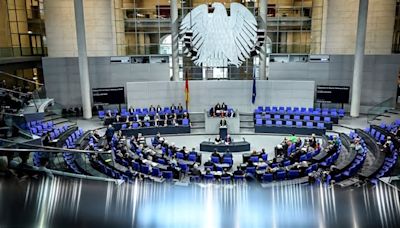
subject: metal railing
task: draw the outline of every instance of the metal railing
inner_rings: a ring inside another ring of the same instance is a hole
[[[370,122],[374,120],[377,117],[381,115],[387,111],[387,110],[392,109],[395,107],[395,103],[396,101],[395,97],[391,97],[373,106],[368,110],[367,114],[367,118],[368,122]]]

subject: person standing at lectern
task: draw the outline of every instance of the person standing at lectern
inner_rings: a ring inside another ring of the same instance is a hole
[[[223,117],[220,121],[220,127],[226,127],[227,126],[227,122],[225,118]]]

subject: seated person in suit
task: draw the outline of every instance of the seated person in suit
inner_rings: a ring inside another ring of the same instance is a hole
[[[227,117],[233,118],[235,115],[235,111],[234,113],[233,108],[231,111],[227,113]]]
[[[220,121],[220,127],[227,126],[227,122],[225,118],[223,117]]]
[[[201,174],[201,172],[199,168],[198,169],[198,164],[196,163],[192,166],[194,167],[190,169],[190,175],[195,176],[200,176]]]
[[[143,120],[145,121],[143,122],[149,122],[150,120],[150,116],[147,114],[146,114]]]
[[[212,160],[210,159],[208,159],[204,164],[205,167],[214,166],[214,163],[210,161]]]
[[[215,112],[220,111],[221,111],[221,105],[218,103],[217,103],[214,108]]]
[[[223,111],[227,111],[227,105],[223,102],[221,106],[221,110]]]
[[[225,167],[223,170],[223,174],[222,172],[221,177],[231,177],[231,175],[229,174],[227,169]]]
[[[109,118],[113,117],[112,116],[111,110],[108,110],[106,113],[106,117]]]
[[[186,112],[183,113],[183,118],[188,118],[189,120],[189,114]]]
[[[137,123],[139,127],[143,127],[143,122],[139,119],[135,122]]]
[[[157,105],[156,111],[157,113],[161,111],[162,111],[162,109],[160,105]]]
[[[242,170],[238,167],[237,166],[237,171],[236,169],[233,173],[233,175],[238,176],[244,176],[244,171]]]
[[[182,107],[181,103],[179,103],[177,109],[180,113],[181,112],[183,111],[183,105]]]
[[[133,114],[135,110],[134,109],[131,105],[130,108],[128,110],[129,113],[132,114]]]
[[[213,153],[212,152],[211,157],[218,157],[221,161],[221,155],[217,152],[216,148]]]
[[[122,118],[118,115],[116,115],[115,122],[118,122],[116,123],[120,122],[120,118]]]
[[[179,126],[178,122],[176,117],[175,116],[172,120],[172,125],[175,126]]]
[[[225,139],[225,144],[229,145],[230,144],[232,143],[232,139],[230,135],[228,133]]]
[[[149,110],[149,112],[155,112],[156,110],[156,108],[152,105],[150,105]]]
[[[211,117],[215,117],[215,111],[214,107],[212,107],[209,112],[209,114]]]
[[[177,108],[173,103],[170,108],[170,109],[173,113],[176,109],[177,111]]]
[[[217,135],[214,141],[216,145],[217,144],[220,144],[222,141],[219,135]]]

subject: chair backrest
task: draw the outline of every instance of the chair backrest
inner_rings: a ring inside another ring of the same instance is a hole
[[[270,120],[266,120],[266,125],[272,125],[272,121]]]
[[[304,116],[304,120],[309,121],[310,120],[310,116]]]
[[[294,117],[295,120],[300,120],[300,116],[296,115]]]
[[[256,125],[262,125],[262,119],[256,119]]]
[[[197,159],[197,158],[196,154],[189,154],[188,156],[188,160],[191,161],[196,161]]]
[[[176,158],[179,159],[184,159],[184,154],[181,152],[177,152],[176,154]]]
[[[301,126],[299,127],[303,126],[303,122],[301,121],[296,121],[296,126]]]
[[[211,156],[211,161],[214,163],[219,163],[220,162],[220,158],[215,156]]]
[[[231,157],[224,157],[223,159],[223,163],[232,164],[233,164],[233,161]]]
[[[286,121],[286,125],[288,126],[292,126],[293,125],[293,121]]]
[[[331,122],[331,117],[324,117],[324,122]]]
[[[282,125],[282,121],[278,120],[277,122],[276,120],[276,125],[281,126]]]
[[[255,174],[256,170],[256,168],[254,167],[247,167],[246,169],[246,173],[248,173]]]
[[[189,119],[188,118],[184,118],[182,121],[182,125],[187,126],[189,125]]]
[[[275,116],[274,114],[274,119],[280,119],[281,117],[281,115],[277,114]]]
[[[248,159],[253,162],[258,162],[259,161],[259,157],[257,156],[252,156]]]
[[[290,119],[290,115],[284,115],[284,119],[286,120]]]
[[[273,174],[268,173],[264,173],[266,174],[263,174],[262,179],[264,182],[269,182],[273,181]]]
[[[163,170],[162,175],[166,180],[171,180],[173,178],[173,174],[172,171],[164,171]]]
[[[313,126],[313,122],[306,122],[306,126],[310,128],[314,127]]]

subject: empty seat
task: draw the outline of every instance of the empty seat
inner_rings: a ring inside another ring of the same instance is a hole
[[[285,171],[277,171],[276,174],[276,179],[279,180],[284,180],[286,175]]]
[[[286,121],[286,126],[293,126],[293,121]]]
[[[296,126],[298,127],[302,127],[303,126],[303,122],[301,121],[296,121]]]
[[[256,119],[256,125],[262,125],[262,119]]]
[[[284,119],[287,120],[291,119],[290,118],[290,115],[284,115]]]
[[[331,117],[324,117],[324,122],[331,122]]]
[[[276,121],[276,125],[278,126],[282,126],[282,121],[278,120],[280,121]]]
[[[321,117],[319,116],[314,116],[314,119],[312,120],[316,121],[320,121],[321,119]]]
[[[310,116],[304,116],[304,120],[306,121],[310,121]]]
[[[317,128],[322,129],[326,128],[325,127],[324,123],[319,122],[318,124],[317,122]]]
[[[188,118],[184,118],[182,121],[182,125],[185,126],[189,126],[189,119]]]
[[[270,120],[266,120],[266,125],[271,126],[272,125],[272,121]]]
[[[294,120],[300,120],[300,116],[296,115],[294,116]]]
[[[306,127],[311,128],[315,127],[313,126],[313,122],[306,122]]]
[[[281,116],[277,114],[278,115],[274,115],[274,119],[280,119],[281,117]]]
[[[263,182],[272,182],[273,180],[273,174],[268,173],[264,173],[266,174],[263,174],[262,179]]]

